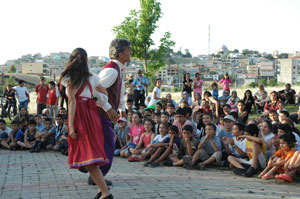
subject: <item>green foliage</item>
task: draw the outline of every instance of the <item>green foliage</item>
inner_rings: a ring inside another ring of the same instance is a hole
[[[9,73],[16,73],[16,69],[15,65],[11,65],[9,68]]]
[[[284,59],[289,57],[288,53],[282,53],[277,56],[279,60],[280,59]]]
[[[263,57],[270,60],[272,60],[270,61],[274,60],[274,58],[271,54],[268,54]]]
[[[243,49],[242,52],[243,55],[246,56],[253,55],[257,55],[260,53],[256,50]]]
[[[262,78],[258,83],[259,84],[264,84],[265,86],[268,85],[267,79],[266,78]]]
[[[15,82],[15,79],[11,76],[7,79],[6,79],[5,83],[2,87],[2,91],[5,91],[8,85],[15,86],[19,85],[18,84],[16,80]]]
[[[271,78],[269,81],[269,82],[268,86],[272,86],[270,87],[277,86],[278,85],[277,80],[276,78]]]
[[[258,82],[251,82],[248,86],[251,88],[257,88],[258,86]]]
[[[163,58],[168,56],[172,51],[169,50],[175,45],[174,41],[170,40],[171,36],[171,33],[167,32],[164,35],[160,40],[159,46],[155,49],[151,49],[155,44],[151,37],[154,32],[158,26],[156,25],[161,15],[160,3],[155,0],[140,0],[140,10],[131,10],[128,17],[119,25],[114,27],[113,30],[117,37],[122,38],[126,38],[131,42],[132,56],[138,59],[144,61],[144,70],[145,74],[151,75],[159,68],[164,65]]]
[[[173,87],[173,92],[179,92],[179,88],[175,87]]]

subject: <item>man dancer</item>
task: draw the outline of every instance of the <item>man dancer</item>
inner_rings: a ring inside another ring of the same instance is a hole
[[[102,70],[99,75],[100,79],[100,84],[106,89],[108,96],[108,101],[112,108],[117,112],[117,108],[121,114],[121,117],[125,117],[125,85],[123,81],[123,68],[125,63],[130,61],[131,51],[130,46],[130,42],[125,39],[114,39],[111,43],[109,49],[109,55],[111,60]],[[111,107],[104,106],[102,105],[99,109],[100,111],[102,126],[104,134],[104,147],[106,155],[110,163],[100,167],[104,176],[107,174],[111,167],[112,162],[114,153],[114,142],[113,125],[110,119],[108,119],[112,117],[105,112]],[[91,177],[89,178],[88,183],[93,185]]]

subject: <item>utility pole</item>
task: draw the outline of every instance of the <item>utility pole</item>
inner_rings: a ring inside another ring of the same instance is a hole
[[[208,59],[210,56],[210,23],[208,26]]]

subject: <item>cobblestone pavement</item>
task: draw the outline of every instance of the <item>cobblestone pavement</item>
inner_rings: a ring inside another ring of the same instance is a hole
[[[113,181],[111,191],[116,199],[144,198],[168,198],[175,199],[184,198],[188,199],[197,198],[282,198],[300,198],[300,183],[277,185],[274,180],[264,181],[254,178],[246,178],[233,175],[230,171],[223,171],[211,168],[204,171],[190,171],[180,168],[166,167],[148,168],[144,168],[142,163],[128,163],[125,159],[115,158],[112,169],[106,179]],[[76,170],[71,170],[67,168],[67,157],[55,152],[43,152],[32,154],[27,151],[14,151],[0,150],[0,199],[25,199],[50,198],[75,199],[79,198],[88,199],[93,198],[97,192],[97,188],[86,184],[88,174],[83,174]]]

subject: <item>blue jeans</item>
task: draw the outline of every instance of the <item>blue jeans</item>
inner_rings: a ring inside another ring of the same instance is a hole
[[[28,107],[28,100],[26,100],[22,102],[19,102],[19,108],[18,106],[19,110],[21,108],[25,108],[27,111]]]
[[[114,156],[120,156],[121,149],[115,149],[114,152]]]

